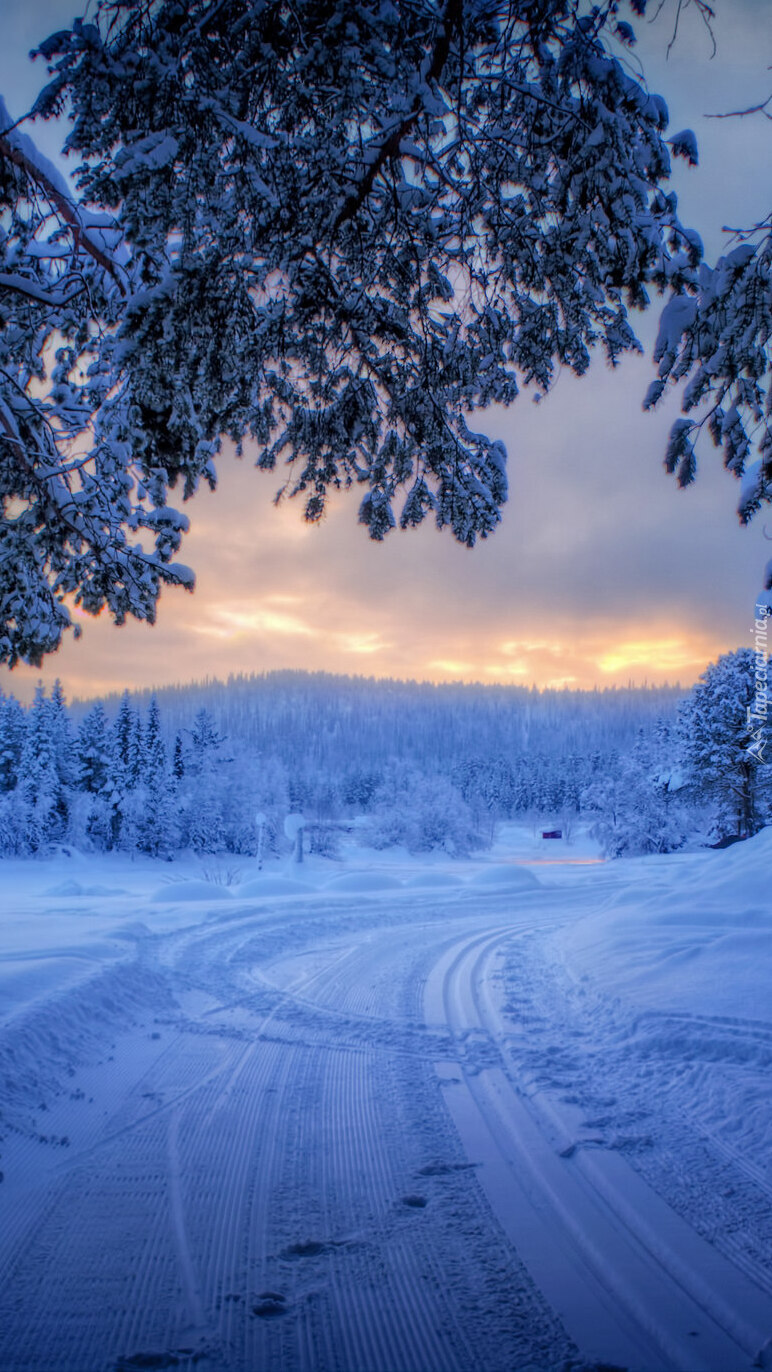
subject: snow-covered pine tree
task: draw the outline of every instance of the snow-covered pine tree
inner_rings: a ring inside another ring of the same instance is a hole
[[[157,776],[166,780],[167,752],[161,726],[160,712],[156,696],[152,695],[149,703],[144,728],[141,732],[139,775],[146,785],[152,784]]]
[[[682,786],[682,769],[678,763],[677,744],[666,725],[660,723],[652,730],[641,729],[632,750],[620,758],[610,774],[597,778],[584,792],[582,803],[585,812],[596,814],[592,832],[600,841],[606,856],[629,856],[678,851],[685,842],[689,827]]]
[[[188,845],[197,852],[216,853],[225,846],[225,830],[223,814],[223,769],[220,765],[224,760],[221,750],[224,740],[217,728],[213,714],[203,705],[197,712],[190,732],[185,761],[185,776],[181,789],[183,803],[182,810],[183,828]]]
[[[0,694],[0,793],[7,793],[13,790],[17,784],[26,728],[26,715],[17,698]]]
[[[61,683],[58,677],[54,683],[49,701],[50,723],[56,780],[56,792],[54,804],[54,826],[57,836],[64,834],[68,827],[69,810],[75,778],[73,743],[71,735],[69,712]]]
[[[24,742],[19,768],[19,777],[14,796],[19,827],[25,831],[27,844],[31,851],[39,852],[50,840],[62,836],[60,777],[57,762],[57,740],[54,725],[54,711],[42,684],[37,685],[33,702],[28,712]]]
[[[20,784],[27,729],[27,715],[17,700],[12,697],[0,696],[0,856],[10,856],[29,852],[32,837],[30,807],[24,798]]]
[[[175,740],[172,767],[172,772],[175,786],[180,782],[185,773],[184,748],[182,737],[180,733],[176,733]]]
[[[107,717],[102,702],[97,702],[85,716],[79,728],[75,747],[76,771],[79,788],[91,794],[104,794],[110,782],[111,754]]]
[[[681,719],[685,758],[698,793],[715,806],[715,822],[719,838],[733,834],[739,837],[752,836],[762,827],[772,798],[772,746],[767,715],[758,713],[759,681],[766,683],[767,659],[750,648],[742,648],[722,656],[708,667],[682,708]]]
[[[3,311],[0,335],[0,436],[4,495],[22,510],[3,526],[17,583],[1,601],[11,607],[0,627],[0,660],[35,659],[54,648],[71,619],[63,597],[73,591],[87,611],[152,619],[162,581],[193,584],[188,569],[171,564],[188,521],[169,504],[169,488],[179,482],[187,498],[202,479],[213,486],[220,440],[255,441],[261,468],[282,470],[282,492],[301,495],[307,520],[320,519],[331,490],[360,486],[359,518],[374,539],[430,518],[468,545],[496,529],[507,490],[504,446],[470,426],[470,415],[493,402],[510,404],[524,384],[543,394],[562,366],[583,375],[595,347],[612,362],[638,345],[629,316],[655,291],[688,290],[701,254],[698,237],[681,226],[669,181],[671,154],[693,156],[683,135],[666,143],[667,108],[625,61],[634,34],[616,2],[592,6],[572,0],[484,4],[307,0],[101,0],[92,16],[40,44],[51,75],[35,113],[69,115],[68,150],[80,157],[78,202],[4,110],[0,114],[0,209],[8,223],[0,248]],[[54,340],[57,352],[49,390],[39,385]],[[89,457],[71,459],[74,437]]]
[[[196,713],[192,727],[189,732],[189,744],[186,757],[186,771],[196,774],[211,767],[225,740],[218,730],[214,716],[206,706],[202,706]]]
[[[492,758],[465,758],[452,769],[451,780],[458,789],[471,810],[476,828],[485,835],[488,841],[492,841],[496,821],[512,813],[515,800],[515,780],[511,765],[504,757]]]
[[[178,806],[173,793],[172,780],[161,723],[160,711],[156,697],[152,696],[149,703],[144,728],[141,735],[138,796],[137,845],[143,851],[155,856],[171,853],[179,844]]]
[[[114,837],[114,808],[112,801],[114,788],[112,775],[113,761],[112,741],[106,713],[101,702],[97,702],[84,717],[77,732],[74,748],[74,769],[77,792],[72,808],[69,837],[76,846],[106,848],[112,846]]]
[[[361,768],[355,768],[346,772],[341,781],[341,797],[344,805],[354,814],[366,812],[379,785],[382,778],[380,772],[370,771]]]
[[[138,713],[131,700],[129,692],[125,691],[122,695],[117,714],[111,729],[110,790],[109,802],[112,810],[112,846],[120,846],[130,851],[136,846],[139,818],[132,794],[138,784],[140,773],[140,747],[141,731]]]

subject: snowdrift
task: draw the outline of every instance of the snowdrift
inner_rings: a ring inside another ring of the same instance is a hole
[[[159,888],[151,895],[150,899],[157,903],[211,900],[232,900],[232,893],[229,888],[202,880],[191,880],[179,882],[171,882]]]
[[[385,873],[366,872],[354,872],[333,878],[325,883],[324,890],[354,894],[370,894],[399,889],[403,889],[403,884],[397,879]]]
[[[525,867],[514,865],[497,864],[483,869],[472,877],[471,884],[482,887],[505,887],[513,889],[522,889],[535,888],[541,885],[538,879]]]
[[[301,882],[278,876],[269,875],[259,877],[249,881],[240,886],[237,892],[238,898],[257,898],[279,896],[308,895],[313,888]]]

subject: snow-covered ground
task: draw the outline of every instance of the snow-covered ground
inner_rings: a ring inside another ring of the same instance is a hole
[[[167,863],[80,855],[0,863],[0,1168],[0,1367],[3,1372],[111,1372],[171,1367],[240,1372],[483,1372],[612,1366],[649,1371],[772,1367],[772,1298],[772,970],[771,830],[729,850],[604,863],[581,833],[567,844],[507,825],[487,857],[463,862],[348,847],[342,860],[256,866],[248,860]]]

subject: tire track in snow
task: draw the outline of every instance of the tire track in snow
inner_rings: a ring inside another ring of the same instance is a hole
[[[515,1004],[504,1005],[511,1023],[507,1044],[521,1064],[529,1058],[529,1078],[554,1098],[554,1084],[563,1078],[563,1091],[584,1098],[588,1122],[579,1128],[578,1145],[619,1148],[635,1171],[691,1226],[763,1290],[772,1293],[772,1202],[768,1175],[746,1153],[750,1143],[760,1164],[768,1160],[768,1103],[769,1021],[648,1009],[638,1012],[593,991],[584,976],[578,982],[569,970],[533,946],[506,966]],[[545,1044],[554,1043],[556,1034],[569,1053],[561,1064]],[[767,1128],[759,1130],[745,1116],[755,1108],[764,1113]],[[532,1031],[536,1047],[529,1048],[523,1030]],[[520,1021],[511,1032],[512,1011]]]
[[[157,943],[158,962],[184,1009],[162,1029],[169,1049],[142,1079],[160,1098],[151,1110],[135,1088],[107,1127],[111,1135],[59,1178],[62,1193],[36,1253],[23,1254],[22,1306],[6,1363],[14,1370],[29,1327],[37,1331],[25,1357],[33,1372],[102,1372],[121,1355],[189,1358],[180,1351],[202,1336],[217,1372],[364,1372],[488,1372],[495,1367],[547,1366],[567,1348],[542,1304],[524,1296],[518,1323],[509,1315],[522,1277],[492,1219],[474,1171],[452,1171],[460,1152],[430,1072],[440,1039],[406,1014],[434,949],[448,943],[448,910],[434,899],[411,924],[404,909],[363,907],[360,930],[354,904],[313,912],[313,928],[303,925],[304,910],[280,918],[213,921]],[[256,985],[252,973],[305,943],[330,954],[280,992]],[[454,902],[451,919],[487,936],[513,924],[501,897],[475,897],[473,913]],[[479,1029],[458,1046],[471,1072],[491,1049]],[[254,1313],[257,1297],[270,1290],[284,1297],[285,1312]],[[418,1185],[429,1199],[426,1208],[405,1206],[402,1197]],[[423,1164],[451,1158],[447,1170],[421,1177]],[[287,1253],[310,1239],[323,1251]],[[341,952],[341,938],[358,945],[350,957]],[[50,1282],[65,1273],[57,1293]]]
[[[738,1345],[740,1359],[756,1352],[772,1327],[772,1302],[768,1298],[768,1280],[759,1281],[747,1262],[727,1262],[717,1249],[705,1241],[654,1191],[614,1148],[574,1148],[576,1111],[536,1090],[530,1096],[533,1116],[561,1154],[565,1153],[568,1169],[580,1171],[594,1198],[611,1207],[612,1215],[644,1249],[685,1298],[682,1311],[676,1302],[672,1307],[669,1330],[659,1316],[668,1310],[667,1298],[652,1296],[649,1301],[663,1327],[659,1332],[677,1365],[691,1366],[724,1369],[733,1353],[726,1337]],[[470,991],[481,1020],[496,1039],[505,1043],[509,1036],[496,997],[491,993],[493,960],[498,951],[491,946],[481,952],[469,980]],[[679,1330],[689,1323],[689,1338],[702,1337],[700,1347],[679,1341]],[[612,1283],[623,1299],[631,1298],[620,1283]],[[647,1322],[655,1331],[658,1327],[648,1314]],[[703,1311],[708,1315],[707,1324],[699,1318]]]
[[[190,1249],[182,1191],[179,1142],[180,1110],[175,1108],[169,1121],[167,1133],[169,1194],[173,1231],[184,1288],[184,1296],[193,1333],[198,1335],[203,1331],[204,1315],[200,1285]]]
[[[447,1343],[439,1355],[423,1350],[432,1326],[432,1311],[404,1253],[395,1267],[393,1251],[385,1268],[379,1257],[380,1287],[377,1291],[368,1272],[373,1244],[380,1246],[384,1227],[388,1227],[399,1188],[390,1163],[393,1140],[382,1138],[383,1120],[379,1107],[377,1081],[381,1054],[370,1034],[341,1048],[331,1043],[306,1055],[323,1087],[315,1105],[297,1113],[298,1139],[288,1147],[288,1156],[308,1160],[323,1207],[320,1214],[323,1254],[308,1263],[309,1270],[325,1270],[325,1290],[311,1292],[299,1310],[298,1339],[294,1354],[305,1367],[303,1347],[316,1349],[309,1367],[340,1365],[327,1360],[334,1346],[348,1369],[414,1367],[418,1356],[421,1368],[448,1370],[456,1365],[452,1349]],[[354,960],[347,964],[347,978],[340,978],[340,958],[329,958],[328,968],[315,971],[315,1002],[308,1001],[309,985],[303,989],[310,1013],[333,994],[347,1006],[355,996],[361,968]],[[307,1230],[294,1239],[302,1245],[309,1237]],[[298,1258],[294,1267],[298,1273],[305,1260]],[[292,1190],[291,1179],[283,1190]]]
[[[255,1317],[251,1299],[272,1292],[283,1298],[291,1318],[296,1312],[298,1292],[291,1288],[288,1296],[277,1253],[287,1239],[276,1230],[276,1210],[283,1199],[294,1201],[296,1183],[290,1163],[297,1151],[293,1143],[293,1113],[299,1100],[308,1105],[311,1086],[318,1078],[319,1065],[311,1054],[285,1050],[281,1077],[275,1078],[270,1097],[270,1111],[260,1138],[260,1149],[253,1168],[246,1212],[246,1240],[243,1253],[242,1279],[245,1291],[251,1294],[243,1309],[242,1329],[245,1365],[246,1369],[279,1366],[296,1367],[294,1348],[285,1359],[281,1354],[287,1338],[283,1328],[284,1316]]]
[[[472,1368],[478,1362],[457,1321],[442,1276],[428,1283],[427,1272],[437,1270],[427,1251],[431,1241],[422,1241],[422,1225],[400,1233],[400,1185],[394,1169],[400,1150],[389,1135],[388,1107],[378,1086],[391,1050],[387,1040],[379,1057],[369,1036],[360,1054],[328,1051],[325,1076],[325,1110],[330,1120],[331,1144],[317,1150],[325,1174],[320,1185],[324,1196],[337,1196],[342,1178],[357,1178],[373,1214],[372,1242],[379,1244],[380,1285],[376,1291],[371,1282],[357,1294],[341,1284],[341,1278],[355,1263],[345,1250],[334,1250],[330,1263],[338,1320],[346,1300],[346,1317],[337,1337],[347,1368],[434,1369]],[[380,967],[385,950],[373,944],[364,961],[347,963],[347,973],[353,979],[367,975],[367,959]],[[348,1007],[357,984],[341,987],[338,967],[336,990]],[[333,1215],[329,1216],[327,1232],[342,1232]],[[328,985],[316,988],[320,1000],[327,1000]],[[355,1199],[344,1192],[343,1203],[354,1209]],[[384,943],[393,945],[393,936],[385,935]],[[422,1213],[405,1211],[413,1220]],[[437,1233],[430,1230],[436,1246]]]
[[[772,1308],[757,1289],[738,1281],[739,1274],[681,1223],[615,1153],[558,1157],[551,1129],[512,1084],[503,1057],[496,1068],[469,1069],[462,1056],[457,1064],[438,1063],[440,1078],[448,1083],[445,1096],[470,1157],[483,1158],[480,1178],[503,1225],[584,1351],[633,1366],[726,1368],[747,1365],[772,1323]],[[439,992],[448,1024],[462,1037],[483,1031],[503,1048],[502,1020],[492,1006],[486,973],[492,953],[504,936],[461,939],[457,952],[447,950],[427,984],[427,1017],[437,1012]],[[704,1309],[713,1300],[727,1329],[718,1327]],[[642,1222],[646,1204],[657,1214],[656,1233]],[[670,1241],[661,1243],[663,1223]],[[700,1341],[689,1333],[697,1327]]]
[[[158,1167],[154,1139],[137,1139],[130,1158],[113,1157],[108,1185],[102,1178],[70,1177],[58,1187],[57,1203],[51,1220],[19,1256],[16,1281],[17,1303],[16,1320],[4,1313],[1,1323],[6,1343],[0,1345],[0,1365],[56,1368],[58,1372],[87,1372],[104,1366],[105,1348],[121,1348],[121,1329],[126,1311],[129,1321],[155,1314],[173,1301],[173,1262],[165,1204],[163,1169]],[[143,1302],[148,1283],[152,1285],[153,1299],[149,1308]],[[135,1262],[127,1269],[126,1252],[131,1251]]]

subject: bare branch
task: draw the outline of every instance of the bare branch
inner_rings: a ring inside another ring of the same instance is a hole
[[[767,107],[772,104],[772,93],[764,101],[752,106],[742,109],[722,112],[706,113],[703,117],[714,119],[723,119],[728,118],[743,117],[757,113],[763,113],[765,118],[772,120],[772,112]]]

